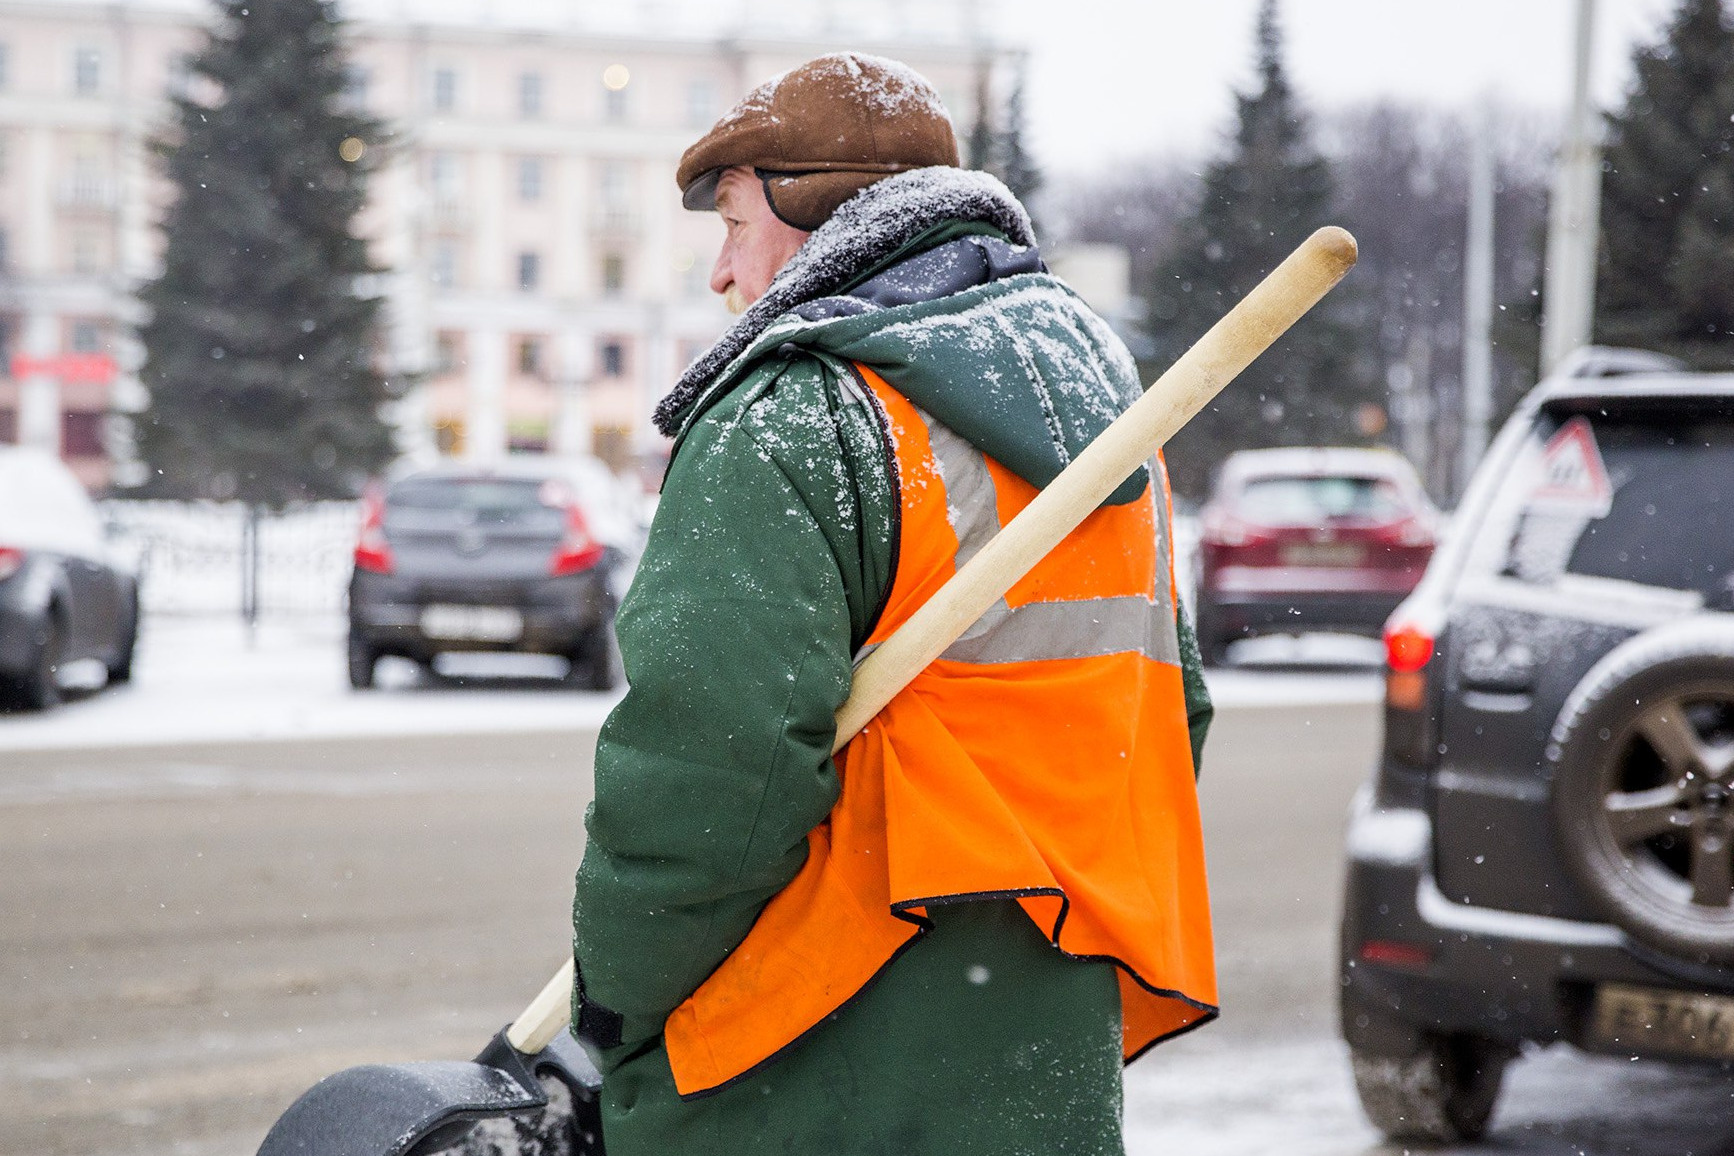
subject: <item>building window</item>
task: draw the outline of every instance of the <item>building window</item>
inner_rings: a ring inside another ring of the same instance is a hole
[[[433,109],[438,112],[452,112],[456,106],[458,76],[453,68],[443,67],[434,70],[432,77],[432,90],[431,95]]]
[[[70,178],[66,191],[70,203],[78,206],[99,207],[106,205],[109,200],[109,182],[105,164],[99,157],[85,154],[75,156],[72,161]]]
[[[436,203],[449,205],[459,201],[461,178],[457,159],[452,153],[433,153],[429,158],[429,184]]]
[[[609,160],[602,163],[600,170],[600,199],[607,208],[625,208],[629,202],[630,192],[630,171],[626,162],[615,160]]]
[[[65,411],[62,415],[61,427],[62,455],[69,458],[87,457],[98,457],[104,455],[103,434],[104,413],[100,411]]]
[[[458,278],[458,245],[454,240],[442,239],[433,244],[430,259],[430,280],[436,288],[451,289],[456,287]]]
[[[70,324],[68,332],[68,344],[70,352],[78,354],[102,353],[104,345],[102,322],[92,319],[73,319]]]
[[[84,46],[75,48],[73,58],[73,89],[77,95],[94,95],[99,91],[101,83],[101,70],[102,58],[100,50],[93,47]]]
[[[619,378],[626,375],[626,351],[624,341],[618,338],[605,338],[599,346],[599,359],[601,376],[608,378]]]
[[[164,68],[165,76],[165,88],[168,95],[175,98],[190,98],[193,88],[193,76],[188,55],[181,52],[173,52],[166,59]]]
[[[10,81],[10,45],[0,41],[0,90],[9,87]]]
[[[515,361],[518,375],[541,378],[545,373],[544,342],[540,336],[527,336],[520,339],[517,344]]]
[[[0,274],[9,271],[11,267],[10,257],[9,230],[4,226],[0,226]]]
[[[0,407],[0,444],[17,444],[17,415],[15,409]]]
[[[519,75],[518,92],[518,104],[520,116],[526,119],[537,119],[543,114],[544,85],[542,73],[534,72],[526,72]]]
[[[627,93],[624,89],[619,90],[607,89],[604,95],[604,117],[607,122],[613,124],[623,123],[627,120],[629,108]]]
[[[716,117],[716,86],[708,79],[696,79],[688,84],[686,92],[686,110],[688,124],[693,127],[707,127]]]
[[[94,228],[83,227],[73,229],[69,240],[70,254],[70,271],[75,275],[92,275],[105,271],[104,232]]]
[[[604,295],[610,297],[617,297],[624,293],[626,286],[626,265],[625,258],[616,252],[602,255],[600,272],[601,288]]]
[[[540,272],[540,255],[532,250],[518,253],[517,264],[517,278],[518,288],[523,291],[532,291],[538,288]]]
[[[448,375],[457,371],[463,360],[462,352],[463,348],[461,333],[452,331],[439,331],[435,333],[433,372],[436,376]]]
[[[521,157],[518,166],[518,191],[520,200],[528,202],[540,201],[543,191],[543,163],[540,157]]]
[[[355,111],[366,110],[370,77],[369,69],[353,64],[345,67],[341,98],[346,107]]]

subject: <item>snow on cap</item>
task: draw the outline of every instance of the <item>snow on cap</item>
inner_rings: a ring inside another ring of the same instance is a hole
[[[958,146],[950,119],[930,82],[900,62],[851,51],[822,56],[765,82],[746,96],[683,154],[676,175],[686,209],[707,210],[715,208],[715,190],[722,171],[733,166],[751,166],[760,176],[773,211],[787,223],[803,230],[817,229],[847,198],[883,177],[918,167],[959,165]]]

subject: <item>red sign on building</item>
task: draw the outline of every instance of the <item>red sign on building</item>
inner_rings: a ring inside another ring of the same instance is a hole
[[[41,375],[54,377],[63,383],[107,384],[112,382],[116,373],[116,365],[113,357],[105,353],[72,353],[37,358],[24,355],[15,355],[10,362],[10,374],[15,379]]]

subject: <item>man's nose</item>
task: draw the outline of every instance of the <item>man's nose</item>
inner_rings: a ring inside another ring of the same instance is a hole
[[[722,295],[735,280],[733,272],[730,245],[725,241],[719,252],[710,277],[709,286],[712,291]]]

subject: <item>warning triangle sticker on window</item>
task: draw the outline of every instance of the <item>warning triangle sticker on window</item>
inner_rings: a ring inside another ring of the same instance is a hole
[[[1612,489],[1590,422],[1578,415],[1568,420],[1546,443],[1537,466],[1535,487],[1529,496],[1528,505],[1531,509],[1604,517],[1611,509]]]

